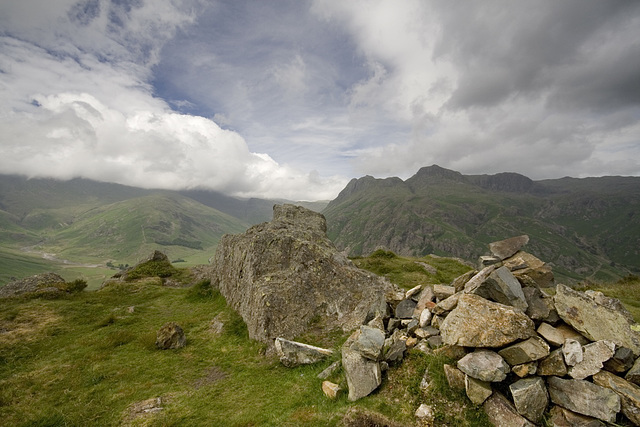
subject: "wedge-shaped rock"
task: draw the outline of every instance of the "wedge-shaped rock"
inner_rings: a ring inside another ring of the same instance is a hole
[[[477,350],[468,354],[458,361],[458,368],[466,374],[472,377],[483,381],[492,382],[502,382],[510,371],[510,367],[498,353],[488,350]]]
[[[539,325],[537,330],[538,334],[544,338],[547,342],[553,346],[558,347],[562,346],[565,340],[564,335],[554,327],[544,322]]]
[[[491,383],[479,380],[469,376],[470,375],[465,375],[465,390],[467,395],[471,402],[477,405],[482,404],[492,393]]]
[[[549,346],[542,338],[535,336],[524,341],[514,344],[499,351],[498,353],[512,366],[534,361],[547,357],[550,352]]]
[[[627,381],[626,380],[606,371],[601,371],[593,376],[593,382],[597,385],[611,389],[619,395],[621,399],[621,408],[624,415],[636,425],[640,425],[640,387]]]
[[[376,361],[380,358],[381,352],[383,348],[385,340],[385,334],[380,329],[369,326],[363,325],[357,333],[357,337],[351,346],[352,349],[358,351],[363,356],[369,359]]]
[[[482,285],[478,288],[480,292],[479,295],[488,297],[490,299],[503,304],[513,306],[526,312],[528,305],[520,283],[509,270],[509,269],[503,266],[492,272]]]
[[[555,305],[559,315],[563,320],[592,341],[609,340],[620,346],[629,348],[636,356],[640,355],[640,334],[631,329],[632,322],[630,314],[620,305],[619,301],[596,294],[591,296],[585,293],[574,290],[563,285],[558,285],[556,294],[554,298]]]
[[[445,375],[448,383],[449,387],[455,390],[465,390],[465,374],[459,369],[451,365],[445,364],[443,366]]]
[[[529,378],[521,379],[509,386],[517,412],[536,424],[539,422],[548,404],[549,399],[544,380],[540,377],[533,377]]]
[[[293,367],[305,364],[312,364],[322,360],[333,354],[332,350],[317,347],[306,344],[288,340],[278,337],[275,341],[275,348],[282,364],[287,367]]]
[[[621,410],[620,398],[616,393],[611,390],[583,380],[566,380],[555,377],[549,377],[547,381],[548,385],[548,390],[551,401],[565,408],[578,413],[600,419],[606,422],[615,422],[617,413]]]
[[[538,365],[537,374],[543,376],[556,376],[561,377],[567,375],[567,367],[564,360],[564,356],[561,348],[554,350],[545,358],[539,361]]]
[[[518,252],[521,248],[529,242],[529,236],[525,235],[514,237],[500,241],[490,243],[489,248],[492,254],[497,257],[503,260],[512,256]]]
[[[603,368],[603,363],[611,358],[615,352],[615,344],[609,341],[603,340],[583,346],[583,357],[582,361],[569,368],[568,375],[575,379],[584,379],[597,373]]]
[[[484,402],[483,407],[490,421],[494,426],[507,427],[535,427],[535,425],[519,414],[514,406],[505,396],[498,392],[495,392]]]
[[[501,347],[521,339],[526,339],[535,335],[535,327],[533,321],[526,316],[521,310],[501,304],[489,301],[479,296],[470,294],[462,294],[459,298],[457,307],[445,318],[440,327],[442,337],[445,344],[469,347]]]
[[[350,348],[357,338],[358,330],[343,344],[341,351],[342,353],[342,364],[345,374],[349,391],[348,398],[351,401],[355,401],[370,394],[373,391],[382,383],[381,371],[379,363],[364,357],[357,351]]]
[[[503,265],[510,269],[513,273],[521,282],[524,286],[531,287],[553,287],[555,284],[552,268],[536,257],[524,251],[520,251],[502,263]]]
[[[464,286],[464,292],[467,293],[478,294],[477,290],[486,280],[489,276],[498,266],[496,265],[489,265],[481,270],[469,279]]]
[[[632,367],[634,363],[634,356],[632,352],[628,348],[624,347],[617,347],[613,357],[604,364],[604,369],[610,372],[621,374],[629,371]]]
[[[552,296],[547,295],[540,289],[536,287],[523,287],[523,293],[528,305],[526,312],[527,315],[534,320],[539,320],[551,323],[556,323],[559,319],[557,312],[555,309]]]
[[[640,385],[640,358],[638,358],[635,362],[631,369],[629,370],[625,376],[626,380],[637,385]]]

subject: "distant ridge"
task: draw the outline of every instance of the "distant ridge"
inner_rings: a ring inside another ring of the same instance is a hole
[[[567,178],[536,181],[518,173],[507,172],[490,175],[466,175],[434,165],[422,169],[405,181],[399,178],[378,179],[368,176],[352,180],[323,212],[327,218],[329,236],[339,248],[354,256],[368,254],[381,247],[406,255],[423,255],[432,253],[459,257],[472,260],[485,253],[487,243],[519,234],[532,236],[531,249],[533,253],[553,263],[560,275],[573,280],[589,279],[596,280],[615,279],[630,273],[640,273],[640,177]]]

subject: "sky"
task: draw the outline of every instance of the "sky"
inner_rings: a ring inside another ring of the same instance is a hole
[[[422,167],[434,164],[466,174],[520,173],[536,180],[569,176],[640,175],[640,2],[623,0],[491,0],[460,2],[429,0],[0,0],[0,173],[66,179],[78,177],[148,188],[205,188],[240,197],[282,198],[290,200],[331,200],[353,178],[365,176],[409,178]]]

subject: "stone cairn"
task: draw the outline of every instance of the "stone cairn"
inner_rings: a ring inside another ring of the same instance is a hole
[[[598,426],[626,419],[640,426],[640,335],[630,313],[616,300],[594,291],[579,292],[561,284],[555,285],[551,267],[520,249],[529,241],[528,235],[489,244],[492,256],[480,257],[480,271],[471,271],[457,278],[449,285],[418,286],[406,292],[399,292],[389,302],[387,315],[378,314],[357,329],[342,346],[341,362],[347,380],[349,400],[355,401],[371,393],[381,384],[383,373],[390,364],[400,363],[407,349],[414,347],[427,353],[442,353],[458,362],[444,367],[450,387],[464,389],[471,402],[482,406],[495,426],[527,426],[542,425],[545,412],[552,426]],[[278,338],[276,347],[283,363],[288,366],[315,362],[330,355],[332,351]],[[326,380],[321,387],[326,395],[333,398],[340,392],[339,386]],[[433,413],[427,402],[418,408],[415,416],[426,421]],[[318,375],[325,380],[341,364],[337,362]],[[544,290],[552,287],[557,288],[554,297]],[[422,384],[428,388],[428,372]]]

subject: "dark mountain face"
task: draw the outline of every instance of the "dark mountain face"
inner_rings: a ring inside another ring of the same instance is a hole
[[[403,182],[400,178],[377,179],[369,176],[352,180],[340,194],[323,212],[327,218],[329,235],[338,247],[352,255],[365,255],[381,247],[406,255],[422,255],[430,253],[460,257],[471,260],[487,252],[488,242],[523,234],[531,235],[528,250],[551,263],[559,275],[571,279],[610,280],[629,273],[640,273],[640,177],[613,177],[535,181],[516,173],[502,173],[494,175],[463,175],[434,165],[420,169],[417,174]]]

